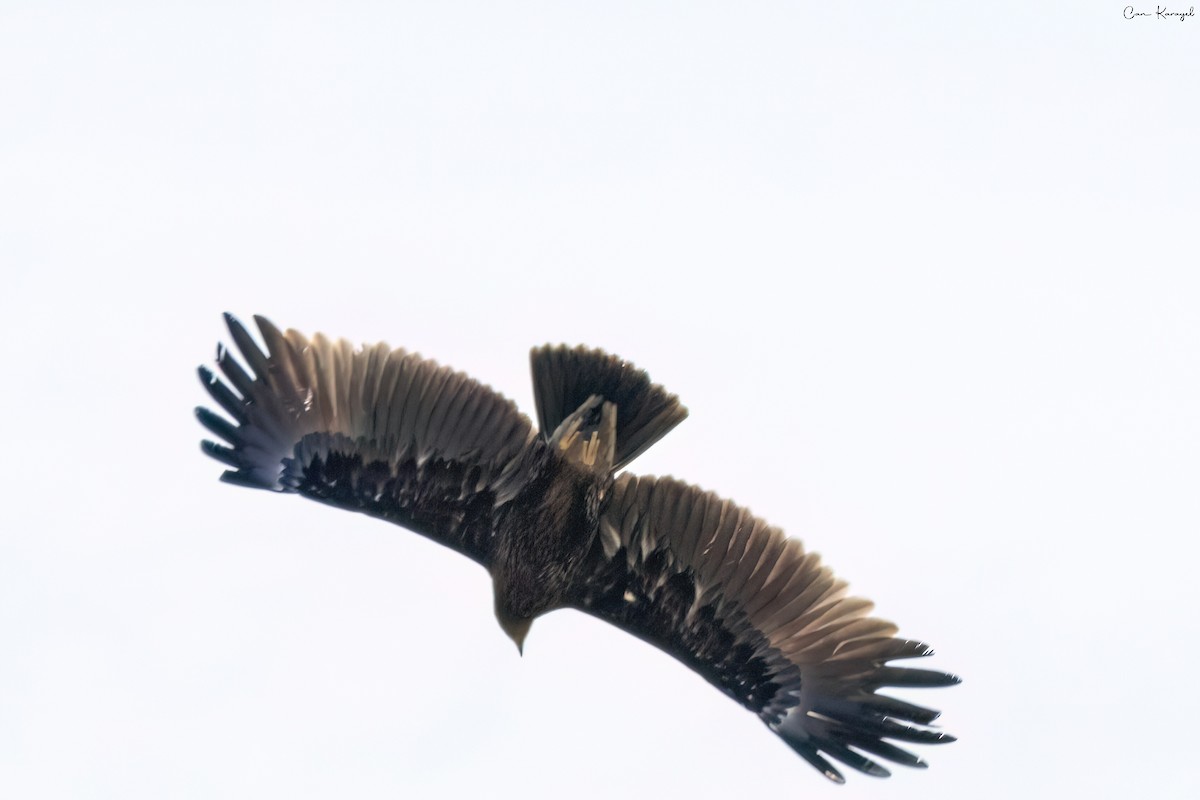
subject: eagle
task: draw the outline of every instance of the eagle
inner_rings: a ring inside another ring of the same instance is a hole
[[[597,349],[546,345],[530,351],[538,427],[509,399],[462,373],[385,343],[355,348],[349,341],[282,331],[262,316],[255,316],[265,353],[237,318],[224,316],[240,360],[219,344],[214,361],[224,380],[205,366],[198,369],[202,384],[229,419],[201,406],[198,421],[220,441],[203,440],[202,451],[228,467],[220,479],[233,484],[302,496],[395,523],[458,551],[485,567],[493,579],[495,616],[520,651],[536,617],[570,607],[599,618],[671,654],[754,714],[799,755],[833,782],[845,782],[833,760],[875,777],[891,774],[875,758],[923,768],[926,761],[895,743],[948,743],[954,738],[932,726],[940,712],[878,692],[881,687],[943,687],[959,683],[957,675],[891,664],[932,654],[927,644],[896,637],[896,626],[869,615],[873,603],[846,594],[847,585],[801,544],[734,503],[679,480],[618,472],[682,421],[688,413],[680,401],[633,364]]]

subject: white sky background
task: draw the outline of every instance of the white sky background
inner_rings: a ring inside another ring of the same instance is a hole
[[[830,798],[1195,797],[1196,545],[1200,521],[1200,246],[1200,21],[1123,20],[1119,2],[858,4],[593,2],[372,4],[30,3],[0,3],[0,311],[5,455],[0,470],[0,796],[13,798],[512,797],[803,797]],[[472,373],[533,411],[526,349],[546,341],[586,342],[627,356],[684,399],[692,417],[632,466],[638,473],[673,474],[736,499],[814,548],[906,634],[938,647],[927,665],[962,673],[963,686],[921,694],[960,742],[922,750],[932,769],[830,786],[757,721],[667,656],[601,623],[567,611],[538,621],[521,660],[493,620],[489,580],[475,564],[395,527],[300,500],[219,484],[220,465],[201,456],[192,407],[206,400],[193,368],[211,360],[223,310],[364,342],[386,339]]]

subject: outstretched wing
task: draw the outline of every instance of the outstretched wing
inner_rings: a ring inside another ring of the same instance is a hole
[[[265,318],[255,317],[268,353],[263,353],[242,325],[227,313],[229,330],[250,371],[246,371],[223,346],[218,348],[216,361],[228,384],[202,366],[199,371],[204,386],[234,423],[204,408],[196,409],[200,422],[227,445],[204,440],[203,451],[230,467],[221,479],[240,485],[299,494],[399,523],[485,563],[490,550],[492,509],[520,489],[530,448],[541,447],[530,422],[512,402],[469,377],[414,354],[382,344],[356,349],[344,340],[332,342],[319,334],[310,340],[292,329],[283,334]]]
[[[612,623],[675,656],[761,718],[780,737],[831,780],[843,782],[842,775],[825,759],[827,755],[868,774],[885,777],[889,771],[862,754],[869,753],[911,766],[926,766],[920,758],[884,740],[929,743],[953,741],[952,737],[926,727],[938,717],[938,712],[876,693],[881,686],[926,687],[953,685],[959,678],[942,672],[886,666],[888,661],[931,654],[927,645],[895,638],[896,626],[868,616],[872,603],[845,595],[846,585],[799,543],[730,502],[671,478],[636,477],[626,473],[619,477],[606,497],[599,535],[573,597],[573,606]]]

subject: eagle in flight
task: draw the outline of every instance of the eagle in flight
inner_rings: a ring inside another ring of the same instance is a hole
[[[960,682],[956,676],[938,671],[891,666],[889,662],[932,654],[926,644],[895,637],[895,625],[870,616],[871,602],[853,597],[816,555],[736,504],[678,480],[616,473],[684,419],[687,410],[642,370],[601,350],[548,345],[531,350],[538,428],[510,400],[462,373],[384,343],[357,349],[346,341],[281,331],[265,318],[255,317],[266,353],[234,317],[225,319],[245,366],[219,345],[215,362],[225,381],[203,366],[198,370],[205,389],[232,421],[202,407],[198,420],[222,442],[203,441],[203,451],[228,467],[221,480],[239,485],[300,495],[396,523],[456,550],[484,566],[493,578],[495,613],[502,630],[521,648],[535,618],[556,609],[573,608],[598,617],[671,654],[754,714],[810,764],[836,783],[845,780],[830,758],[873,776],[890,775],[871,755],[916,768],[927,764],[893,742],[931,744],[954,740],[931,726],[939,712],[876,692],[882,687],[944,687]]]

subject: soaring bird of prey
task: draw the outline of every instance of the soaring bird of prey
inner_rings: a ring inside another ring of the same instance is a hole
[[[225,381],[201,366],[202,384],[233,422],[204,408],[196,409],[200,422],[225,444],[203,441],[203,451],[229,467],[221,479],[239,485],[300,495],[396,523],[452,548],[483,565],[493,578],[495,613],[502,630],[521,648],[535,618],[556,609],[573,608],[600,618],[671,654],[753,713],[809,763],[836,783],[845,779],[829,758],[873,776],[890,774],[869,755],[920,768],[924,760],[892,742],[943,743],[954,739],[931,726],[940,712],[876,692],[882,687],[940,687],[958,683],[958,677],[938,671],[890,666],[892,661],[930,655],[927,645],[895,637],[896,626],[870,616],[871,602],[846,595],[846,584],[801,545],[732,502],[680,481],[617,472],[686,418],[679,400],[630,363],[596,349],[544,346],[531,350],[538,428],[511,401],[462,373],[384,343],[363,348],[279,328],[256,316],[266,353],[236,319],[225,317],[245,367],[220,345],[215,361]]]

